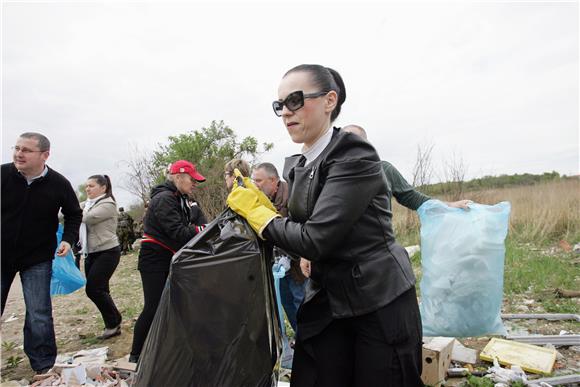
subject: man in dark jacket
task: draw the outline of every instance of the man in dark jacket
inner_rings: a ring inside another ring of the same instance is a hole
[[[185,160],[179,160],[172,164],[169,170],[168,180],[152,189],[150,202],[143,221],[144,229],[138,263],[138,267],[142,280],[144,296],[144,308],[135,325],[133,341],[129,361],[137,362],[157,309],[169,271],[172,255],[203,229],[203,226],[191,225],[191,215],[188,198],[192,193],[197,182],[202,182],[206,179],[196,170],[195,165]]]
[[[82,214],[74,189],[66,178],[46,165],[46,161],[50,154],[50,142],[44,135],[37,133],[23,133],[18,139],[14,147],[13,162],[1,165],[1,192],[2,196],[1,211],[2,218],[1,275],[1,308],[3,314],[10,288],[15,276],[19,271],[26,308],[26,315],[24,327],[24,350],[29,358],[31,366],[37,373],[46,373],[54,364],[57,352],[53,322],[50,289],[52,262],[56,249],[58,257],[65,257],[77,240]],[[64,216],[64,230],[61,244],[57,247],[58,214],[60,210]]]

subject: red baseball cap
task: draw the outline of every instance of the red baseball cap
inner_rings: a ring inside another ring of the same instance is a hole
[[[190,175],[194,179],[199,182],[203,182],[207,179],[199,173],[196,169],[195,165],[190,162],[186,160],[178,160],[171,165],[170,170],[170,174],[186,173]]]

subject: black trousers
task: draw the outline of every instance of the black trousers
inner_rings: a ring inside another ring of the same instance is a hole
[[[415,289],[413,288],[400,296],[395,300],[381,309],[365,315],[341,319],[335,319],[319,334],[303,341],[296,340],[291,379],[291,387],[414,387],[423,386],[420,376],[422,371],[422,329]],[[298,317],[300,322],[300,311]]]
[[[87,281],[85,290],[87,295],[100,311],[104,321],[105,327],[109,329],[114,328],[121,323],[122,317],[115,304],[110,294],[109,281],[120,261],[120,250],[118,246],[111,249],[88,254],[85,260],[85,273]]]
[[[148,272],[140,271],[142,281],[144,297],[144,308],[137,321],[134,328],[133,344],[132,345],[131,354],[138,357],[140,354],[156,312],[169,273],[168,271],[152,272]]]

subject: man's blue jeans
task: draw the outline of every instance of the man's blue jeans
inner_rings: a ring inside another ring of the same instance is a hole
[[[280,299],[292,329],[296,332],[297,328],[297,311],[303,300],[305,295],[305,283],[299,284],[291,277],[290,273],[286,273],[285,277],[281,278],[279,283],[280,289]]]
[[[57,352],[52,314],[52,307],[50,295],[50,286],[52,271],[52,261],[48,260],[20,271],[20,275],[26,310],[24,329],[24,350],[30,361],[31,366],[36,372],[53,366],[56,358]],[[1,275],[1,310],[3,314],[10,288],[17,272],[2,266]]]

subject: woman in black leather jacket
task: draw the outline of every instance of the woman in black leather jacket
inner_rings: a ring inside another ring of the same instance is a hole
[[[246,218],[259,235],[280,247],[311,260],[311,280],[303,303],[298,312],[298,327],[291,386],[382,386],[405,387],[421,386],[422,328],[415,290],[415,279],[406,250],[395,242],[387,200],[387,186],[378,155],[372,145],[355,135],[330,126],[338,115],[346,96],[344,83],[337,71],[317,65],[300,65],[285,73],[278,90],[279,100],[273,102],[274,112],[281,117],[293,141],[303,144],[302,154],[286,158],[284,177],[289,185],[288,218],[282,218],[262,204],[263,199],[251,189],[236,186],[227,199],[230,207]]]

